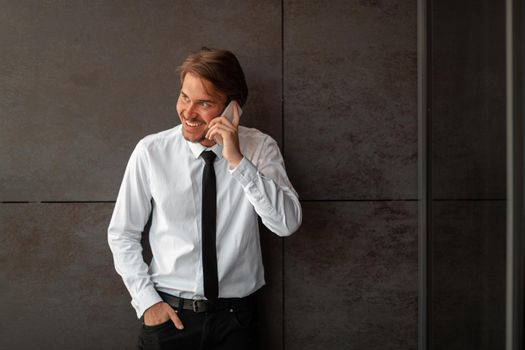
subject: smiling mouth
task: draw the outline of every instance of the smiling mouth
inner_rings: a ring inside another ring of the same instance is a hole
[[[184,119],[184,124],[192,128],[199,127],[205,125],[205,123],[197,121],[194,121],[192,122],[188,120]]]

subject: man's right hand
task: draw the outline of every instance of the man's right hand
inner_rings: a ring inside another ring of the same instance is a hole
[[[153,305],[147,309],[144,313],[144,324],[148,326],[154,326],[159,324],[164,323],[171,319],[177,329],[182,330],[184,327],[181,321],[172,307],[168,304],[164,302],[160,302]]]

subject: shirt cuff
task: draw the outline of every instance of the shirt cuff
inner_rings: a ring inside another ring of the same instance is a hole
[[[232,169],[227,169],[233,177],[240,182],[243,187],[245,187],[252,183],[257,175],[258,170],[255,165],[254,165],[244,156],[236,167]]]
[[[135,307],[137,314],[138,318],[142,317],[145,311],[150,307],[155,304],[163,301],[153,286],[149,286],[138,294],[135,300]]]

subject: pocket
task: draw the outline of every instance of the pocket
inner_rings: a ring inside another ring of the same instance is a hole
[[[171,319],[168,319],[168,320],[159,324],[153,325],[146,325],[144,322],[142,325],[143,329],[146,330],[156,330],[169,326],[171,323],[173,326],[173,323]]]
[[[253,326],[255,321],[255,313],[253,310],[249,309],[229,309],[230,313],[236,325],[241,328],[249,328]]]
[[[175,332],[175,327],[170,319],[167,321],[159,324],[153,325],[147,325],[143,323],[140,331],[139,340],[139,349],[149,350],[152,349],[165,349],[161,345],[171,341],[172,337]]]

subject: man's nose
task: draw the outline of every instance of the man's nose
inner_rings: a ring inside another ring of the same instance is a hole
[[[190,102],[187,107],[186,110],[186,115],[189,117],[193,116],[196,112],[196,107],[197,107],[194,103]]]

